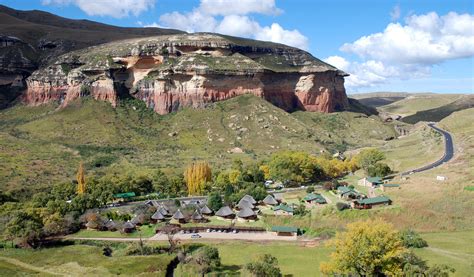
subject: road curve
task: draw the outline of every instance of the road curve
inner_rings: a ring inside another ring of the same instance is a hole
[[[444,136],[445,146],[445,152],[442,158],[432,163],[419,168],[401,173],[401,175],[405,175],[415,173],[426,171],[432,169],[441,165],[447,162],[453,158],[454,154],[454,147],[453,140],[451,134],[446,131],[435,126],[434,127],[434,123],[430,123],[427,125],[443,135]]]

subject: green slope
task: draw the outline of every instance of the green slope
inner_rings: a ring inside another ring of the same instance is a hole
[[[146,108],[142,102],[137,100],[124,100],[115,110],[108,103],[87,99],[76,102],[63,109],[50,105],[35,107],[16,106],[0,112],[0,189],[40,188],[55,182],[73,179],[77,165],[83,159],[89,172],[107,171],[114,165],[114,170],[130,168],[138,169],[161,168],[171,171],[179,171],[193,160],[208,160],[213,167],[227,166],[234,158],[241,158],[244,162],[264,158],[276,151],[290,149],[318,153],[325,148],[331,152],[381,143],[384,139],[395,135],[392,127],[381,122],[378,117],[348,112],[328,114],[300,112],[290,114],[255,96],[246,95],[210,105],[205,109],[186,109],[177,113],[161,116]],[[232,153],[231,149],[242,150],[242,153]]]

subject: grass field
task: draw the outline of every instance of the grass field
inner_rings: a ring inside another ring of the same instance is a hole
[[[175,256],[165,254],[149,256],[125,256],[124,249],[115,249],[111,257],[102,256],[102,247],[85,245],[72,245],[66,246],[41,249],[39,250],[17,249],[8,249],[0,252],[0,276],[15,276],[13,275],[2,275],[14,272],[19,276],[23,276],[33,273],[39,273],[43,276],[49,276],[48,272],[56,275],[85,276],[112,276],[120,275],[165,276],[167,266]]]
[[[148,225],[139,226],[139,230],[131,233],[122,233],[118,231],[113,232],[111,231],[107,231],[87,230],[83,229],[76,233],[70,235],[70,237],[87,238],[138,238],[140,237],[147,238],[151,237],[156,234],[156,227],[160,225],[157,224],[152,224]]]

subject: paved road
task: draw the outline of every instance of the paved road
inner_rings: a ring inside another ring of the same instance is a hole
[[[434,123],[430,123],[427,125],[440,133],[444,136],[445,146],[445,152],[442,158],[437,161],[419,168],[401,173],[401,175],[406,175],[408,174],[420,172],[432,169],[445,163],[452,159],[454,155],[454,149],[453,140],[451,134],[446,131],[434,126]]]

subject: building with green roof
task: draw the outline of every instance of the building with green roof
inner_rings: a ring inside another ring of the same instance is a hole
[[[309,204],[326,204],[327,202],[325,198],[320,194],[314,193],[310,193],[308,194],[301,200]]]
[[[354,208],[359,209],[370,209],[374,206],[379,205],[391,205],[393,201],[389,198],[385,196],[377,196],[377,197],[361,199],[355,200],[352,204]]]
[[[281,236],[292,236],[296,237],[298,233],[298,228],[294,227],[286,226],[272,226],[271,231],[272,232],[276,234],[274,235]]]
[[[381,177],[366,177],[358,181],[358,185],[371,187],[375,187],[380,185],[383,184],[383,181]]]
[[[273,207],[274,214],[277,215],[293,215],[294,211],[293,207],[289,206],[285,204],[280,204],[277,206]]]

